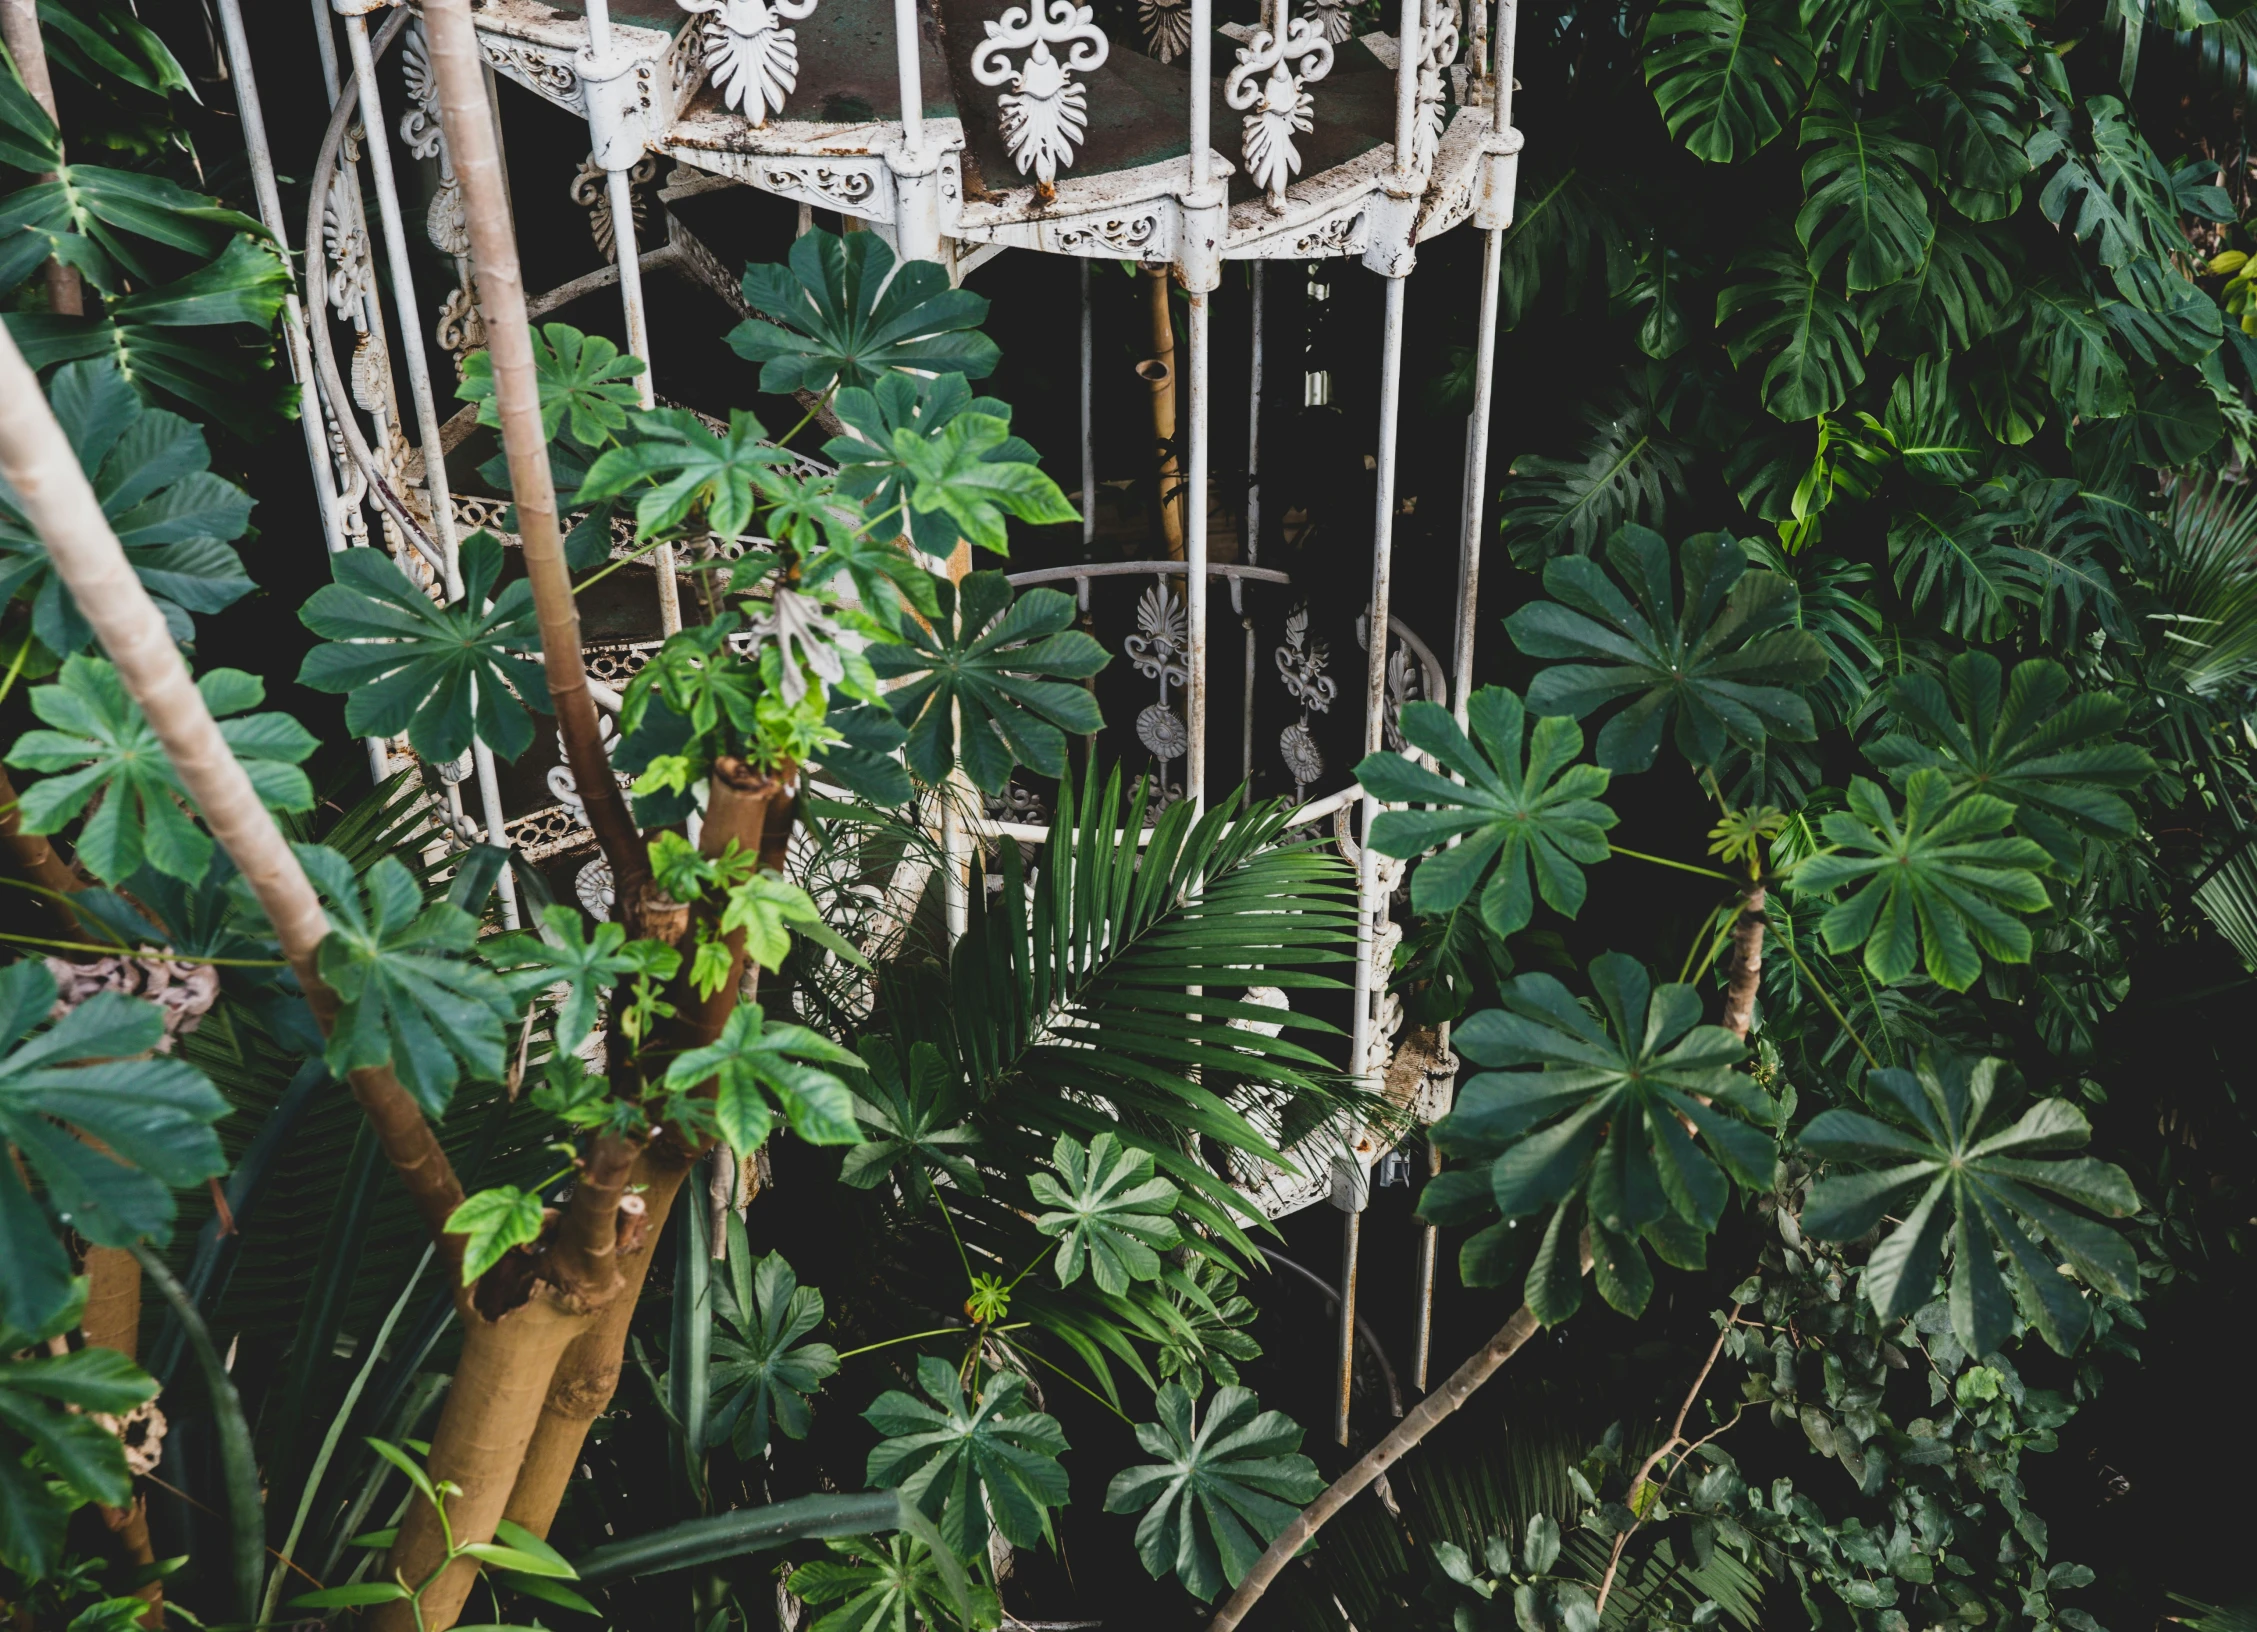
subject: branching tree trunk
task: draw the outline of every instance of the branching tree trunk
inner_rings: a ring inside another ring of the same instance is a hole
[[[1536,1315],[1523,1303],[1492,1338],[1396,1425],[1374,1448],[1315,1498],[1290,1525],[1278,1535],[1209,1623],[1207,1632],[1229,1632],[1239,1625],[1285,1567],[1324,1524],[1457,1409],[1525,1345],[1540,1329]],[[1593,1261],[1587,1233],[1580,1244],[1581,1270],[1587,1274]]]
[[[1753,1023],[1755,1005],[1760,990],[1765,932],[1766,887],[1760,878],[1750,882],[1742,892],[1740,910],[1731,938],[1729,975],[1722,1024],[1744,1041]]]
[[[60,129],[58,112],[37,15],[37,0],[0,0],[0,30],[27,91]],[[50,311],[59,315],[83,315],[83,286],[77,269],[52,258],[44,266]]]

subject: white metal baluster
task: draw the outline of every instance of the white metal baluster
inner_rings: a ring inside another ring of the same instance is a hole
[[[1367,668],[1364,704],[1364,752],[1378,752],[1383,740],[1396,474],[1401,362],[1406,278],[1386,278],[1378,430],[1371,604],[1366,622]],[[1378,1090],[1374,1009],[1379,988],[1372,966],[1377,916],[1387,909],[1378,885],[1378,855],[1369,840],[1380,806],[1379,801],[1367,794],[1362,801],[1361,844],[1358,855],[1357,963],[1354,974],[1351,1067],[1372,1091]],[[1349,1399],[1352,1380],[1355,1231],[1352,1218],[1344,1243],[1342,1332],[1347,1336],[1338,1349],[1335,1439],[1347,1444]],[[1406,0],[1406,21],[1417,2]]]
[[[1096,526],[1096,494],[1093,397],[1094,346],[1093,316],[1092,262],[1085,258],[1080,260],[1080,347],[1081,479],[1083,547],[1085,559],[1093,551]]]
[[[1189,681],[1185,698],[1187,734],[1185,797],[1196,811],[1204,809],[1208,699],[1208,598],[1209,335],[1211,288],[1187,287],[1187,334],[1190,384],[1184,500]],[[1203,197],[1214,184],[1211,147],[1212,0],[1192,0],[1189,63],[1189,169],[1192,197]],[[1187,286],[1206,281],[1187,278]]]
[[[1415,158],[1419,60],[1422,53],[1421,34],[1422,0],[1402,0],[1398,40],[1395,170],[1399,182],[1413,181],[1417,168]]]
[[[284,344],[292,373],[301,390],[300,419],[327,550],[333,554],[346,549],[340,514],[340,502],[306,328],[307,317],[294,275],[285,294]],[[289,243],[260,97],[238,0],[218,0],[223,40],[243,130],[260,218],[289,261]],[[389,750],[381,738],[366,738],[372,778],[380,785],[390,774]],[[306,266],[320,265],[321,247],[307,245]],[[326,318],[323,301],[315,308]]]
[[[1246,499],[1244,509],[1244,562],[1250,566],[1258,564],[1261,524],[1260,464],[1262,399],[1264,364],[1264,317],[1265,261],[1256,258],[1248,262],[1251,286],[1251,336]],[[1243,666],[1241,806],[1251,799],[1254,755],[1254,701],[1257,666],[1257,633],[1253,617],[1243,615],[1240,581],[1233,580],[1233,607],[1241,612],[1244,636]]]
[[[337,0],[336,7],[345,18],[348,44],[358,88],[372,174],[376,186],[395,307],[424,456],[424,479],[433,528],[444,559],[444,589],[451,598],[464,593],[441,436],[389,143],[389,128],[384,115],[366,23],[366,0]],[[491,751],[483,742],[473,741],[472,756],[488,843],[507,849],[508,841]],[[511,928],[519,923],[514,880],[505,868],[499,882],[504,921]]]

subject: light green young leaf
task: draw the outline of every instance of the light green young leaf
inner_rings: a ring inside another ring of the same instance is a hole
[[[68,658],[56,682],[29,693],[31,709],[53,729],[25,732],[8,751],[7,764],[51,773],[22,791],[19,808],[25,832],[55,833],[102,796],[77,837],[77,856],[99,879],[120,884],[142,866],[193,885],[203,879],[213,857],[213,841],[180,806],[187,793],[155,733],[108,660],[87,656]],[[301,811],[313,808],[312,786],[298,766],[318,745],[316,739],[289,715],[272,712],[229,718],[264,701],[264,682],[242,670],[216,669],[199,678],[198,690],[263,802],[273,809]]]
[[[446,1220],[447,1233],[465,1236],[462,1283],[469,1286],[514,1248],[538,1240],[543,1224],[543,1209],[539,1196],[505,1184],[483,1190],[466,1198]]]
[[[592,1030],[604,992],[618,982],[640,974],[662,983],[672,978],[680,966],[680,952],[662,942],[647,940],[627,941],[624,926],[608,922],[596,924],[591,938],[578,911],[568,906],[554,904],[543,909],[542,918],[554,941],[529,932],[497,938],[485,947],[486,960],[500,967],[522,962],[539,970],[538,984],[561,983],[565,994],[556,1011],[553,1042],[559,1051],[575,1050]]]
[[[813,1144],[854,1144],[861,1138],[852,1115],[853,1097],[840,1078],[805,1061],[850,1067],[862,1064],[854,1054],[801,1025],[767,1023],[758,1005],[741,1004],[731,1011],[720,1038],[713,1044],[678,1056],[669,1066],[664,1080],[669,1088],[682,1093],[711,1078],[716,1085],[714,1112],[724,1139],[739,1155],[751,1155],[769,1136],[775,1108],[780,1107],[795,1132]]]

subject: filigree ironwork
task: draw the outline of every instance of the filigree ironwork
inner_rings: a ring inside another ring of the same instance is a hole
[[[798,56],[795,31],[781,24],[812,17],[819,0],[677,0],[683,9],[706,18],[700,26],[705,46],[705,64],[726,105],[756,127],[764,125],[772,113],[780,113],[798,78]]]
[[[1043,191],[1053,189],[1059,168],[1068,166],[1087,129],[1087,89],[1070,75],[1093,70],[1106,60],[1110,42],[1092,20],[1092,8],[1069,0],[1030,0],[1030,5],[1007,8],[1000,19],[984,23],[986,36],[971,56],[972,76],[985,86],[1011,86],[998,100],[1000,127],[1010,153],[1022,174],[1032,174]],[[1027,51],[1022,64],[1014,69],[1007,52]],[[1052,52],[1053,45],[1068,48],[1063,62]]]
[[[1265,192],[1270,210],[1283,213],[1289,183],[1303,162],[1292,137],[1312,131],[1314,100],[1305,87],[1329,73],[1334,53],[1321,22],[1290,16],[1290,0],[1275,0],[1276,31],[1261,29],[1237,53],[1238,64],[1224,82],[1227,105],[1244,114],[1243,150],[1248,178]]]

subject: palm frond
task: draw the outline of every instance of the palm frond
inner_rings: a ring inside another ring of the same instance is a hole
[[[2151,677],[2159,686],[2206,698],[2244,683],[2257,672],[2257,489],[2239,488],[2218,480],[2182,482],[2173,495],[2157,576],[2157,589],[2166,609],[2150,615]]]

